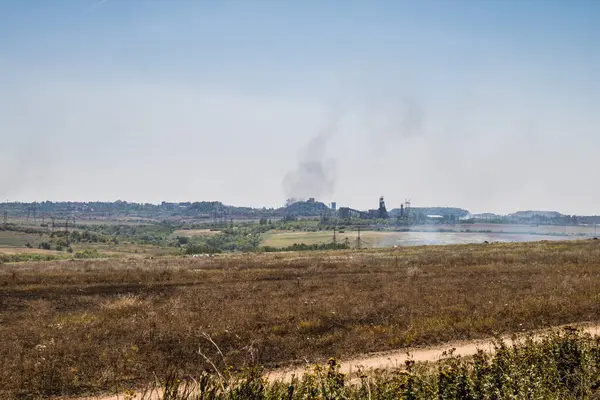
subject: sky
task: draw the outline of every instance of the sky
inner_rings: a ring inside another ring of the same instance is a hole
[[[600,2],[593,0],[552,1],[388,0],[0,0],[0,198],[12,201],[120,201],[144,202],[218,200],[230,205],[281,207],[287,198],[315,198],[361,209],[376,208],[382,194],[390,210],[410,198],[413,206],[456,206],[479,212],[509,213],[518,210],[555,210],[571,214],[597,214],[600,207]]]

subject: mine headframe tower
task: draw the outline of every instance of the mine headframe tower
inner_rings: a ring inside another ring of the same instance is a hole
[[[379,200],[378,218],[385,219],[387,219],[389,216],[388,212],[385,205],[384,197],[382,195]]]

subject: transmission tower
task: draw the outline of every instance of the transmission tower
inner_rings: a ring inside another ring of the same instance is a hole
[[[69,248],[70,246],[69,236],[68,225],[69,221],[69,217],[66,217],[65,222],[65,231],[66,247]]]
[[[361,228],[362,227],[358,226],[357,236],[356,243],[356,249],[362,249],[363,247],[368,248],[370,244],[369,243],[369,242],[363,239],[361,235]]]

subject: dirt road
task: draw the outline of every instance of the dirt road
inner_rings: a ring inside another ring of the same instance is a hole
[[[407,360],[413,360],[417,362],[426,362],[437,361],[442,357],[443,353],[451,349],[455,348],[454,355],[467,356],[476,354],[479,349],[488,352],[493,352],[493,339],[488,339],[445,343],[434,347],[407,349],[378,353],[374,353],[347,360],[340,360],[340,372],[347,374],[351,374],[356,371],[360,366],[363,370],[382,369],[402,368]],[[306,367],[300,367],[283,369],[271,371],[267,375],[270,380],[279,380],[288,381],[294,376],[300,376],[306,371]],[[581,327],[585,332],[595,336],[600,336],[600,325],[582,324],[570,325]],[[512,335],[506,335],[501,338],[509,345],[513,345]],[[552,330],[544,330],[535,333],[533,338],[538,338]],[[561,327],[551,329],[560,329]]]
[[[435,347],[404,349],[379,353],[373,353],[346,360],[340,360],[340,372],[350,375],[360,369],[365,370],[402,368],[407,360],[413,360],[417,362],[433,362],[439,360],[446,351],[454,349],[454,355],[467,356],[476,354],[479,349],[488,352],[493,352],[493,339],[487,339],[446,343]],[[288,381],[294,376],[300,377],[311,365],[300,367],[286,368],[271,371],[266,374],[267,378],[272,381]],[[124,394],[105,396],[80,398],[75,400],[139,400],[140,397],[126,398]],[[570,326],[580,327],[585,332],[595,336],[600,336],[600,325],[594,324],[574,324]],[[143,400],[161,400],[161,391],[156,391],[150,396],[146,396]],[[534,339],[540,337],[552,330],[560,329],[561,327],[534,332]],[[509,345],[514,344],[511,335],[501,337]]]

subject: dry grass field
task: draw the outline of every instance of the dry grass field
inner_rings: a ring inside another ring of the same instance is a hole
[[[600,311],[600,242],[588,241],[419,247],[378,250],[225,255],[212,258],[169,257],[149,259],[84,260],[0,265],[0,398],[37,398],[45,396],[96,393],[145,383],[173,368],[192,377],[213,368],[208,359],[219,368],[262,365],[266,368],[404,347],[427,345],[599,319]]]
[[[35,234],[23,233],[19,232],[5,231],[0,231],[0,247],[14,247],[25,248],[26,244],[29,243],[33,244],[39,242],[40,235]]]

